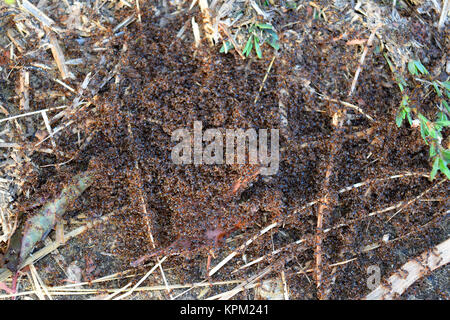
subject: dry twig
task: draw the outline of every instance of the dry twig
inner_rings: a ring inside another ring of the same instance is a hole
[[[349,92],[348,97],[352,95],[357,83],[359,75],[362,70],[362,68],[364,64],[365,58],[368,52],[369,48],[372,44],[375,38],[376,33],[377,31],[381,26],[382,25],[377,25],[372,31],[372,32],[368,40],[364,50],[361,56],[358,67],[355,73],[351,88]]]
[[[450,239],[448,239],[431,249],[426,251],[419,256],[410,260],[406,263],[390,277],[387,280],[387,284],[379,286],[366,296],[365,299],[370,300],[378,300],[383,299],[390,300],[395,298],[400,295],[416,281],[426,275],[440,267],[445,265],[450,262]]]

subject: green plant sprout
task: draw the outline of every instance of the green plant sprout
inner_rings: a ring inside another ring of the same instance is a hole
[[[432,86],[438,98],[440,99],[439,110],[434,121],[428,119],[415,108],[410,107],[410,98],[405,92],[405,88],[407,84],[403,77],[397,75],[390,61],[385,54],[385,57],[388,62],[389,66],[396,77],[396,81],[403,95],[396,117],[396,123],[398,127],[401,127],[404,119],[406,118],[411,126],[420,126],[421,136],[425,142],[430,147],[429,152],[429,156],[432,160],[432,170],[430,174],[430,180],[434,180],[439,170],[450,180],[450,171],[448,167],[450,160],[450,149],[446,149],[440,145],[443,140],[442,132],[443,128],[450,126],[450,122],[448,116],[450,113],[450,109],[446,98],[450,99],[450,81],[443,82],[436,80],[425,81],[421,79],[420,83],[426,83]],[[422,63],[418,60],[411,60],[408,64],[408,70],[411,75],[420,77],[427,75],[431,79],[428,71]],[[417,116],[417,120],[413,120],[413,113]]]
[[[411,60],[408,64],[408,69],[411,74],[416,76],[420,74],[426,75],[430,73],[427,70],[419,60]]]
[[[262,44],[266,42],[276,50],[280,49],[278,42],[279,39],[277,34],[272,25],[268,24],[260,23],[255,23],[250,26],[249,31],[249,37],[242,53],[247,57],[249,56],[252,51],[253,47],[254,47],[257,57],[260,59],[262,58],[262,52],[261,48]],[[227,53],[234,47],[231,41],[224,41],[219,53]]]
[[[407,105],[409,105],[409,96],[405,94],[406,95],[403,95],[401,104],[398,112],[396,118],[396,123],[399,128],[405,118],[406,116],[411,127],[413,124],[411,116],[411,108]]]

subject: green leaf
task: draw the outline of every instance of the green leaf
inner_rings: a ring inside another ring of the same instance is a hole
[[[441,152],[444,157],[444,159],[447,163],[450,162],[450,149],[445,149],[447,150],[442,150]]]
[[[403,95],[401,103],[401,107],[404,108],[408,106],[409,104],[409,96],[407,95]]]
[[[429,134],[432,138],[437,139],[438,137],[438,133],[437,131],[433,129],[429,129]]]
[[[444,104],[444,106],[448,112],[450,112],[450,108],[446,100],[442,100],[441,102],[443,106]]]
[[[383,55],[388,64],[389,67],[392,73],[396,72],[395,71],[391,61],[390,60],[386,53],[384,51]]]
[[[396,123],[398,127],[401,127],[404,117],[405,119],[406,111],[403,109],[402,109],[398,111],[396,118]]]
[[[268,29],[272,30],[273,28],[273,26],[269,24],[256,24],[257,27],[261,29]]]
[[[450,126],[450,121],[448,120],[441,120],[437,121],[434,123],[440,126],[445,127]]]
[[[269,34],[270,34],[270,35],[272,39],[273,40],[274,40],[278,41],[279,39],[279,38],[277,34],[274,30],[266,30],[265,32]]]
[[[427,118],[420,113],[418,114],[419,120],[420,120],[425,123],[428,123],[429,121]]]
[[[447,167],[445,162],[440,158],[439,159],[439,168],[441,172],[445,174],[448,179],[450,179],[450,171]]]
[[[441,83],[445,88],[446,90],[450,91],[450,81],[443,81],[445,82],[441,82]]]
[[[279,45],[277,41],[272,41],[274,40],[270,41],[269,40],[269,45],[273,47],[275,50],[279,50],[280,49]]]
[[[220,50],[220,53],[225,53],[226,55],[230,49],[234,48],[233,44],[229,41],[225,41],[227,42],[224,42]]]
[[[436,150],[435,145],[433,142],[430,146],[429,155],[430,158],[434,157],[436,154]]]
[[[420,127],[421,133],[422,138],[424,139],[426,144],[428,144],[426,138],[429,134],[429,132],[428,128],[426,124],[428,123],[428,119],[421,114],[419,113],[418,115],[420,123]]]
[[[414,60],[410,60],[408,64],[408,68],[409,72],[413,75],[418,75],[418,70],[417,72],[416,66],[414,62]]]
[[[320,19],[320,11],[315,8],[314,7],[313,19],[316,20]]]
[[[396,81],[402,93],[404,91],[404,87],[408,86],[407,85],[407,84],[403,77],[402,76],[398,76],[397,78],[396,76]]]
[[[439,113],[438,111],[437,117],[437,121],[444,121],[448,120],[448,119],[445,113],[441,111]]]
[[[422,114],[420,113],[416,116],[418,116],[420,121],[426,123],[430,121]]]
[[[413,122],[412,121],[411,115],[409,111],[409,109],[406,114],[407,116],[408,121],[410,125],[411,127]]]
[[[435,157],[435,161],[434,159],[432,170],[430,174],[430,180],[432,181],[435,177],[439,168],[439,163],[440,158],[439,157]]]
[[[436,81],[433,81],[432,84],[439,98],[440,97],[442,96],[442,93],[440,89],[439,88],[438,83],[437,85]]]
[[[419,60],[413,60],[416,68],[423,74],[427,74],[429,73],[428,71]]]
[[[425,141],[427,144],[428,144],[426,140],[427,133],[426,135],[423,124],[421,124],[420,127],[421,132],[421,136]]]
[[[254,36],[250,36],[243,51],[243,53],[247,58],[250,53],[252,49],[253,45],[252,37]]]
[[[262,54],[261,49],[259,43],[259,38],[255,36],[254,35],[254,40],[255,50],[258,57],[260,59],[262,58]]]

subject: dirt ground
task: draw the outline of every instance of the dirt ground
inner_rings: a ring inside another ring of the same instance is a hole
[[[290,299],[361,299],[370,292],[368,268],[379,267],[381,279],[385,279],[411,259],[449,238],[449,182],[441,173],[433,182],[429,180],[430,164],[428,149],[416,128],[395,126],[395,116],[402,97],[383,54],[382,40],[377,39],[367,55],[353,94],[348,96],[365,45],[348,45],[348,39],[368,39],[372,31],[359,24],[349,6],[329,6],[323,1],[316,1],[317,6],[327,7],[326,18],[316,18],[314,8],[301,2],[304,9],[275,14],[272,22],[278,31],[280,48],[278,52],[265,45],[262,60],[253,55],[244,60],[234,51],[223,55],[205,39],[196,48],[189,39],[180,40],[176,33],[192,18],[203,21],[199,8],[164,16],[150,0],[141,10],[141,23],[136,21],[106,44],[107,53],[89,58],[100,67],[72,68],[75,76],[71,83],[81,83],[89,69],[96,72],[89,86],[98,90],[86,90],[82,97],[91,103],[67,115],[66,121],[73,121],[76,127],[43,142],[41,147],[53,149],[53,153],[34,152],[31,156],[21,190],[14,202],[16,207],[32,215],[34,204],[55,197],[71,176],[86,170],[92,170],[94,182],[71,206],[64,216],[66,230],[110,214],[107,221],[70,240],[56,251],[34,264],[46,287],[63,287],[66,283],[86,281],[84,294],[56,289],[55,297],[69,299],[107,296],[111,289],[135,283],[165,256],[161,269],[156,269],[142,286],[149,290],[138,291],[127,297],[135,299],[202,299],[221,294],[254,277],[259,285],[270,280],[284,285]],[[192,128],[194,121],[201,121],[204,128],[276,128],[280,130],[280,165],[278,173],[272,176],[255,175],[257,165],[177,165],[170,161],[172,148],[171,133],[178,128]],[[398,13],[413,24],[395,40],[406,44],[416,39],[423,45],[414,52],[434,75],[443,81],[447,80],[448,29],[438,32],[431,22],[436,16],[422,16],[423,23],[405,8]],[[450,293],[448,265],[418,280],[398,299],[448,299]],[[428,117],[434,117],[434,95],[419,91],[412,99]],[[235,295],[231,299],[264,298],[256,285]],[[67,56],[82,51],[69,35],[62,42]],[[235,250],[238,254],[210,277],[207,272]],[[58,85],[40,76],[40,81],[29,81],[51,92]],[[39,110],[46,106],[33,101],[29,110]],[[37,132],[30,132],[23,142],[33,142]],[[30,290],[24,279],[18,292]],[[260,231],[274,223],[275,227],[262,235]],[[116,273],[110,281],[95,280]],[[191,284],[209,283],[213,285],[195,287]],[[318,230],[318,215],[322,221],[322,230]],[[250,180],[236,188],[237,181]],[[55,100],[63,101],[69,98],[55,96]],[[319,288],[316,279],[318,272],[321,278]],[[119,10],[114,15],[127,16]],[[256,264],[246,264],[260,258]]]

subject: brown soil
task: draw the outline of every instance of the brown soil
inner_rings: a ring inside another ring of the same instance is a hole
[[[374,265],[379,266],[383,280],[409,259],[446,239],[448,235],[448,182],[437,185],[443,176],[431,183],[425,176],[431,170],[427,150],[417,130],[408,127],[396,128],[394,118],[401,97],[381,53],[370,51],[352,98],[347,97],[361,53],[357,46],[346,45],[344,40],[332,40],[341,33],[322,20],[313,20],[306,11],[298,11],[275,22],[280,26],[296,21],[306,21],[289,27],[290,32],[280,32],[281,49],[260,94],[259,89],[272,57],[267,47],[263,59],[240,59],[237,54],[221,54],[205,42],[198,49],[174,36],[189,17],[177,17],[162,28],[152,12],[144,13],[142,23],[130,26],[124,37],[111,43],[111,65],[119,64],[118,73],[91,99],[94,104],[73,116],[82,130],[81,139],[92,137],[85,149],[78,153],[78,135],[62,135],[58,140],[59,150],[77,157],[61,169],[46,168],[34,179],[29,179],[27,183],[37,186],[36,194],[49,194],[50,186],[67,180],[67,176],[88,168],[97,171],[97,180],[76,202],[68,215],[73,216],[82,211],[92,218],[115,211],[108,224],[85,234],[79,241],[79,253],[69,246],[71,254],[84,261],[89,254],[97,267],[97,276],[128,269],[133,261],[151,253],[150,264],[166,254],[171,257],[163,264],[179,282],[197,282],[205,279],[206,258],[210,248],[216,254],[213,265],[273,221],[279,221],[282,226],[258,238],[245,251],[248,261],[270,253],[275,248],[287,246],[286,250],[244,270],[231,273],[244,262],[239,260],[227,264],[214,275],[212,281],[248,278],[269,265],[274,265],[274,273],[284,271],[292,299],[310,299],[321,297],[335,299],[360,298],[367,294],[367,267]],[[204,128],[280,128],[281,161],[279,172],[271,177],[257,176],[233,193],[236,182],[252,175],[258,167],[247,165],[174,165],[169,156],[175,143],[171,141],[171,132],[179,128],[192,128],[194,121],[202,121]],[[323,213],[323,228],[332,230],[322,234],[322,286],[318,291],[311,274],[305,275],[302,269],[314,268],[316,224],[320,201],[325,196],[329,199]],[[357,105],[373,118],[373,122],[357,111],[320,98],[318,93]],[[425,54],[438,57],[444,54],[429,37]],[[391,219],[397,209],[369,216],[369,214],[403,202],[407,205]],[[345,121],[339,129],[332,126],[332,117],[336,112],[345,114]],[[280,101],[286,107],[288,126],[280,126]],[[432,96],[422,104],[422,111],[432,117]],[[343,188],[365,181],[372,181],[364,186],[340,193]],[[332,170],[329,183],[324,184],[326,170]],[[334,267],[330,265],[353,258],[357,259]],[[436,293],[437,297],[448,298],[448,291]],[[59,160],[42,158],[41,165]],[[385,179],[405,172],[413,175]],[[302,245],[292,245],[298,239],[308,240]],[[250,293],[242,293],[235,298],[253,297]],[[371,244],[380,244],[375,250],[366,249]],[[114,258],[99,255],[103,251],[109,252]],[[349,30],[349,39],[359,34]],[[317,200],[318,204],[310,206],[306,204]],[[391,241],[381,241],[386,234]],[[64,275],[55,274],[59,282]],[[432,58],[428,65],[433,69]]]

